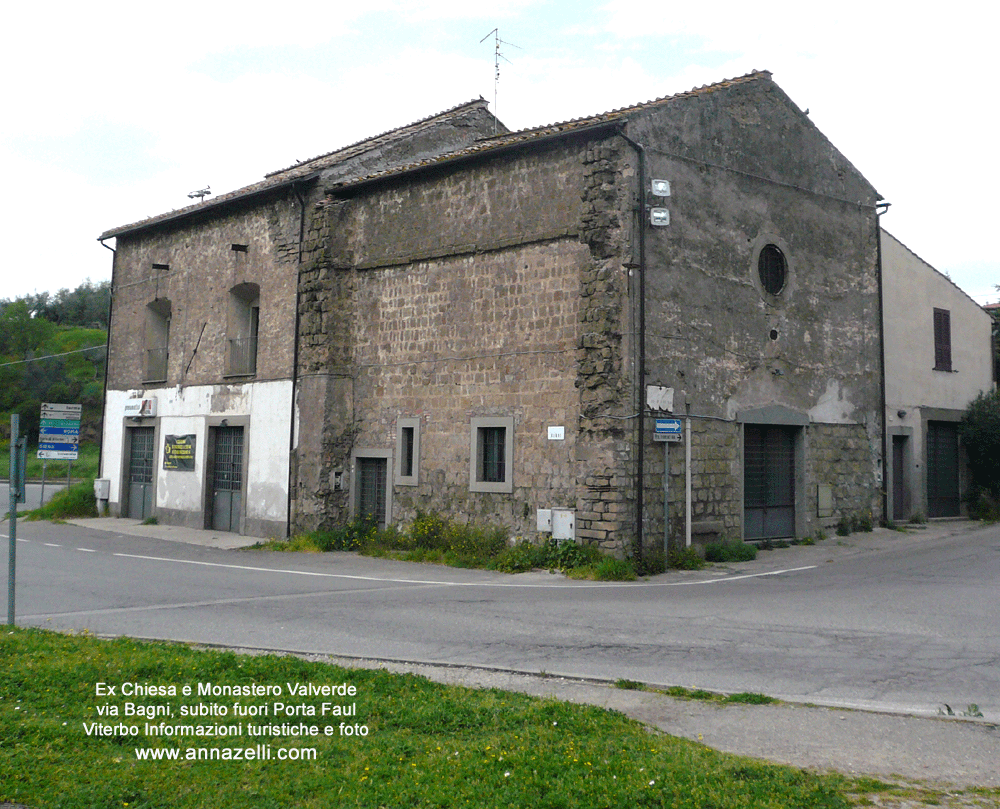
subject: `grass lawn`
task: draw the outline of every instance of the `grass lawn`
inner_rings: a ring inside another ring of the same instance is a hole
[[[841,776],[815,774],[714,752],[704,746],[653,732],[615,712],[494,690],[473,690],[436,684],[418,676],[341,668],[285,656],[240,656],[229,652],[193,650],[183,645],[115,640],[2,627],[0,639],[0,799],[39,809],[145,809],[149,807],[278,808],[297,807],[693,807],[846,807],[858,793],[857,784]],[[240,731],[223,736],[178,735],[178,729],[234,726]],[[315,727],[320,735],[250,735],[250,725],[308,732]],[[129,682],[176,694],[129,694]],[[209,685],[246,694],[198,694],[199,687]],[[357,693],[322,695],[323,688],[347,685]],[[175,729],[174,735],[148,734],[146,725]],[[209,713],[193,718],[181,715],[182,706]],[[238,704],[246,713],[267,710],[267,716],[234,716]],[[252,695],[252,689],[280,689],[280,694]],[[237,749],[244,751],[239,760],[220,760]],[[357,730],[343,736],[340,723]],[[291,695],[292,687],[313,693]]]
[[[97,444],[80,444],[78,459],[72,462],[71,471],[68,461],[58,460],[48,460],[46,467],[46,482],[65,483],[67,479],[67,471],[71,472],[73,481],[96,478],[98,474],[99,448]],[[43,461],[37,458],[37,446],[29,446],[27,453],[26,476],[28,480],[42,480]],[[0,479],[9,480],[9,444],[5,441],[0,444]]]

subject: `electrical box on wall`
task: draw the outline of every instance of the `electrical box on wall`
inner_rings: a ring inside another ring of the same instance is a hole
[[[555,540],[575,540],[575,512],[568,509],[552,509],[552,535]]]
[[[552,509],[538,509],[536,512],[537,531],[543,533],[552,533]]]
[[[336,469],[332,474],[332,486],[334,491],[344,491],[346,487],[344,486],[346,481],[344,472]]]

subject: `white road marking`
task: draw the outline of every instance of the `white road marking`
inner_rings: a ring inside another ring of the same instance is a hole
[[[575,582],[565,582],[549,584],[516,582],[503,583],[499,582],[459,582],[386,577],[368,576],[275,568],[270,568],[158,557],[123,553],[113,553],[117,557],[219,568],[269,573],[280,573],[303,576],[401,584],[430,585],[468,587],[505,587],[563,589],[604,589],[618,587],[635,587],[636,583],[622,582],[583,583]],[[815,569],[816,565],[704,580],[675,582],[646,582],[645,586],[688,586],[700,584],[713,584],[764,577]]]

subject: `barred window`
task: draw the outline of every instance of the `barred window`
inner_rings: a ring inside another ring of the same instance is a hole
[[[470,487],[471,491],[509,493],[513,491],[511,466],[513,455],[513,417],[477,417],[472,420],[470,471]]]

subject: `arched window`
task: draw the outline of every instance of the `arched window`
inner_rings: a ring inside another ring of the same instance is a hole
[[[145,317],[145,350],[143,376],[145,382],[163,382],[167,380],[169,354],[169,342],[171,311],[171,301],[165,298],[159,298],[146,305]]]
[[[259,297],[259,285],[252,283],[245,283],[233,287],[230,291],[226,369],[226,376],[250,376],[255,375],[258,346],[260,302]]]

